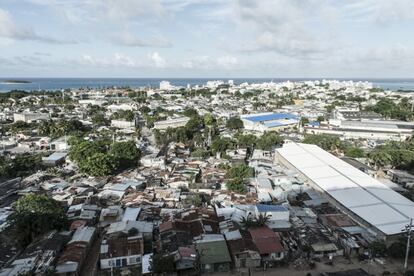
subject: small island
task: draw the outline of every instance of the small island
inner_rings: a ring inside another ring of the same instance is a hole
[[[24,80],[5,80],[1,82],[4,84],[22,84],[31,83],[30,81]]]

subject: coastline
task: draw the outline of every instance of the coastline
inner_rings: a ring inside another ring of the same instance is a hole
[[[337,78],[338,79],[330,78],[25,78],[25,82],[14,81],[6,82],[13,77],[8,78],[0,78],[0,93],[12,90],[22,90],[27,91],[42,90],[51,91],[65,89],[92,88],[119,87],[128,87],[135,88],[150,87],[157,88],[160,82],[164,80],[169,81],[172,85],[184,87],[189,86],[204,85],[207,81],[222,80],[224,81],[233,80],[236,85],[244,82],[252,83],[275,82],[275,83],[287,81],[293,82],[310,80],[311,81],[324,79],[329,80],[364,82],[371,82],[375,87],[402,93],[412,93],[414,90],[414,79],[387,79]]]

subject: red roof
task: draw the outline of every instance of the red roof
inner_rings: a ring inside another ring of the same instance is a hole
[[[87,222],[84,220],[75,220],[75,222],[74,220],[70,226],[70,229],[71,231],[81,227],[81,226],[85,226]]]
[[[173,222],[171,221],[166,221],[168,222],[164,222],[159,225],[159,231],[162,232],[169,230],[173,228]]]
[[[269,228],[267,227],[260,227],[256,228],[251,228],[247,230],[250,234],[252,238],[253,243],[255,244],[260,254],[266,254],[282,252],[284,251],[282,246],[280,242],[279,236]]]
[[[181,257],[195,257],[196,253],[196,251],[194,247],[180,247],[179,246],[178,251]]]

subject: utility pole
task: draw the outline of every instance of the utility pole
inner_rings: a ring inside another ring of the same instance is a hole
[[[406,252],[404,266],[404,275],[406,274],[408,265],[408,260],[410,248],[411,238],[411,233],[413,220],[411,217],[409,225],[406,225],[407,237],[407,241]]]

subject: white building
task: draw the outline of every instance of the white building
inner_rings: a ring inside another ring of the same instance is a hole
[[[241,115],[240,118],[243,122],[245,130],[248,130],[262,133],[266,131],[274,131],[287,129],[292,128],[298,125],[299,121],[298,117],[292,114],[286,113],[276,113],[268,112],[266,113],[251,114],[245,115]]]
[[[134,236],[130,236],[125,238],[119,237],[102,241],[100,248],[100,268],[105,269],[120,268],[130,266],[140,266],[142,262],[142,256],[144,249],[143,241],[143,237],[141,233]]]
[[[24,112],[22,113],[14,113],[13,118],[14,116],[14,122],[18,121],[22,121],[28,123],[35,122],[43,120],[49,120],[50,116],[50,114],[48,113],[36,113]]]
[[[349,164],[334,156],[315,145],[292,143],[287,143],[281,148],[276,150],[276,158],[283,164],[290,168],[294,169],[307,180],[308,184],[314,189],[318,191],[329,201],[342,211],[350,216],[356,221],[367,228],[371,232],[379,237],[384,239],[394,235],[400,235],[402,230],[409,223],[410,218],[414,218],[414,203],[400,194],[394,191],[384,184],[375,179]]]
[[[184,116],[182,117],[174,118],[156,122],[154,124],[154,129],[162,130],[166,130],[167,128],[171,128],[184,127],[190,119],[190,118]]]
[[[162,90],[171,90],[176,88],[172,85],[171,85],[169,81],[161,81],[159,85],[159,89]]]
[[[269,222],[273,222],[282,221],[288,222],[289,220],[289,210],[285,207],[281,205],[273,205],[257,204],[256,207],[256,214],[257,216],[261,214],[261,215],[266,216],[269,218]]]
[[[329,119],[329,125],[308,125],[304,128],[307,133],[312,134],[327,134],[336,135],[348,139],[359,139],[382,140],[404,140],[407,138],[411,137],[414,130],[414,123],[410,122],[389,120],[373,120],[369,119],[351,120],[347,120]]]
[[[133,121],[117,120],[111,120],[111,126],[114,127],[124,129],[128,128],[132,128],[135,127],[135,122]]]
[[[156,153],[148,155],[142,157],[140,161],[141,164],[145,167],[149,167],[163,169],[165,168],[165,161],[164,157],[158,157]]]

